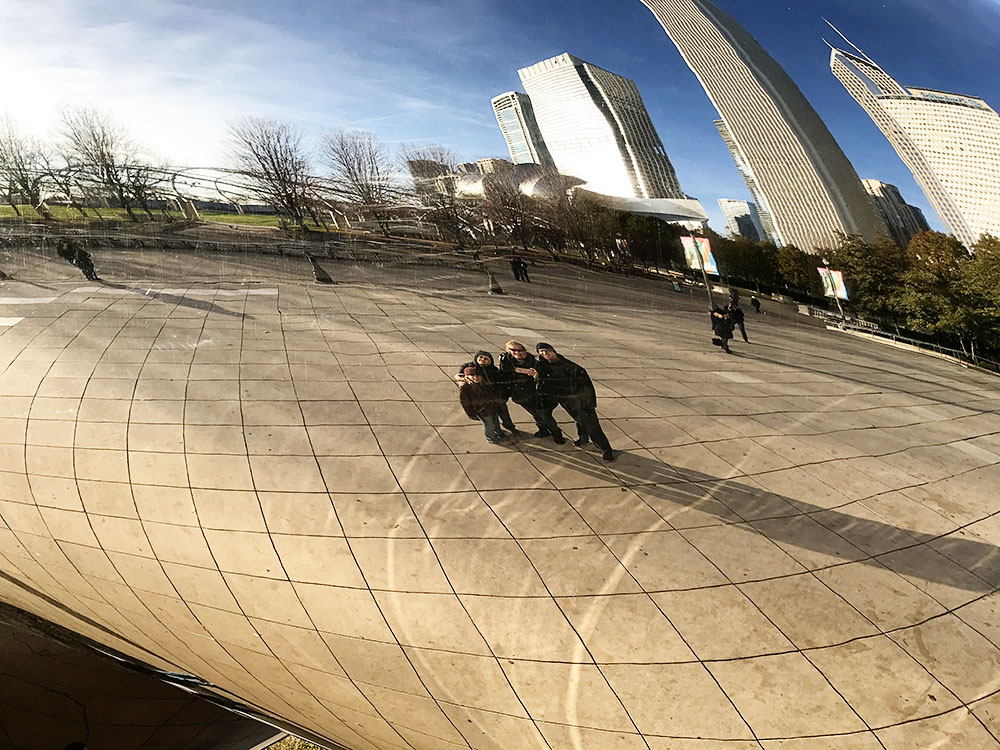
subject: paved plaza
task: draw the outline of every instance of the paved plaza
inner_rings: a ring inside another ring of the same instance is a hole
[[[483,275],[456,268],[327,262],[337,285],[317,286],[302,258],[95,252],[101,284],[38,251],[17,257],[15,279],[0,286],[0,599],[160,669],[193,675],[254,712],[352,750],[535,750],[912,750],[926,748],[983,750],[1000,746],[1000,378],[941,359],[847,336],[765,300],[766,316],[747,315],[750,345],[736,340],[732,357],[711,346],[705,298],[659,284],[551,265],[532,269],[533,284],[516,283],[496,265],[506,296],[488,296]],[[546,342],[588,369],[597,387],[599,416],[619,459],[606,465],[596,450],[534,438],[529,416],[510,405],[523,437],[512,447],[489,444],[461,410],[451,375],[477,348],[499,353],[509,338]]]

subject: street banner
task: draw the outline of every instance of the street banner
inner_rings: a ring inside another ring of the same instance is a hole
[[[817,270],[821,277],[824,289],[824,295],[828,297],[834,297],[846,301],[849,299],[843,277],[842,272],[823,267],[818,267]]]
[[[709,239],[704,237],[682,236],[681,240],[688,266],[693,269],[699,270],[703,268],[705,272],[715,275],[719,275],[717,264],[711,250]]]

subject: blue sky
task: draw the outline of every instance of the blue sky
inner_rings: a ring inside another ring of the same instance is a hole
[[[45,136],[55,124],[59,106],[69,103],[97,104],[111,112],[153,156],[168,163],[207,166],[225,164],[225,123],[248,113],[294,121],[313,138],[332,126],[370,129],[395,150],[402,143],[440,143],[452,147],[463,160],[507,153],[489,105],[492,95],[519,87],[516,69],[566,51],[636,81],[686,192],[702,200],[717,230],[724,229],[716,203],[718,197],[746,198],[746,189],[713,126],[714,108],[650,12],[637,0],[290,0],[280,3],[246,0],[193,4],[164,0],[45,0],[35,3],[0,0],[4,23],[0,31],[0,107],[29,130]],[[997,74],[1000,0],[828,0],[824,2],[761,0],[715,0],[742,23],[786,69],[826,121],[860,175],[898,184],[907,200],[924,208],[933,225],[940,225],[913,180],[881,134],[830,73],[822,37],[833,38],[820,16],[826,16],[901,83],[974,94],[1000,109],[1000,78]]]

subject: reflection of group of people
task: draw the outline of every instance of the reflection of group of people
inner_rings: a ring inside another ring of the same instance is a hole
[[[509,261],[514,278],[518,281],[522,281],[530,283],[530,279],[528,275],[528,265],[526,261],[518,256],[513,256]]]
[[[730,299],[724,309],[716,305],[710,310],[713,335],[712,344],[719,346],[727,353],[732,353],[728,343],[733,337],[734,331],[738,327],[745,343],[749,343],[745,327],[745,313],[739,305],[739,296],[735,292],[730,295]],[[754,295],[751,300],[756,313],[760,314],[760,303]]]
[[[462,365],[455,377],[460,386],[460,402],[469,418],[482,421],[487,442],[499,444],[508,443],[517,432],[507,405],[508,398],[521,406],[533,417],[537,430],[534,437],[552,437],[555,443],[563,444],[565,439],[553,415],[556,406],[561,406],[575,420],[578,436],[573,445],[582,446],[592,441],[601,451],[604,461],[615,461],[615,454],[601,427],[596,410],[596,392],[588,373],[583,367],[559,355],[550,343],[541,342],[536,347],[537,357],[529,352],[522,343],[512,340],[506,344],[497,367],[491,354],[485,351],[476,352],[475,360]],[[503,427],[510,431],[510,435],[504,432]]]

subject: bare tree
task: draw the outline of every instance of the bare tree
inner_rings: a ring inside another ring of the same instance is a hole
[[[150,204],[152,200],[160,196],[159,187],[168,183],[168,173],[165,168],[152,166],[136,162],[126,165],[123,173],[124,181],[130,195],[138,206],[145,212],[150,219],[154,219]]]
[[[443,239],[453,242],[461,249],[471,242],[478,245],[479,237],[476,231],[482,220],[476,201],[464,199],[459,195],[456,168],[457,157],[451,150],[441,144],[404,148],[402,157],[411,175],[414,193],[424,208],[423,217],[436,226]]]
[[[43,154],[43,162],[45,175],[56,193],[64,196],[68,203],[78,211],[81,216],[87,217],[87,213],[76,197],[86,193],[80,182],[86,180],[83,166],[75,163],[71,157],[65,154],[61,154],[57,157],[49,154]]]
[[[332,187],[335,194],[341,202],[355,207],[376,221],[384,235],[390,235],[389,221],[394,207],[399,203],[402,193],[392,162],[382,145],[372,133],[365,131],[333,130],[323,137],[323,153],[331,173]]]
[[[90,107],[75,107],[65,109],[62,113],[62,133],[66,141],[68,156],[82,168],[84,175],[101,188],[124,209],[133,221],[138,221],[133,209],[136,200],[129,183],[129,171],[140,164],[136,147],[124,130],[105,113]]]
[[[309,161],[300,132],[293,126],[279,121],[256,117],[245,117],[231,124],[229,130],[231,154],[239,173],[249,181],[249,188],[257,198],[273,208],[280,215],[292,220],[303,229],[307,229],[305,217],[316,188],[316,181],[310,176]]]
[[[46,170],[43,148],[36,139],[21,134],[13,121],[5,116],[0,123],[0,179],[6,186],[7,201],[19,217],[21,212],[14,198],[14,194],[19,194],[41,213],[43,209],[43,187]]]

